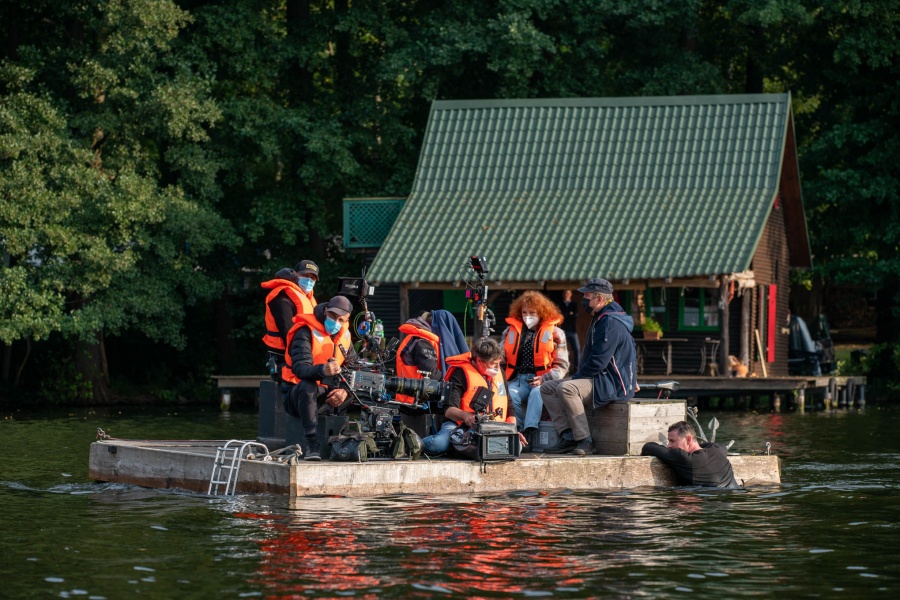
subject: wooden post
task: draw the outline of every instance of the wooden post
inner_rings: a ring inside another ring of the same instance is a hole
[[[772,407],[774,412],[781,412],[781,394],[777,392],[772,395]]]
[[[728,357],[729,349],[729,320],[730,316],[728,292],[729,292],[729,284],[723,276],[719,289],[721,310],[720,313],[720,348],[718,364],[718,374],[730,376],[731,375]]]
[[[797,392],[797,409],[799,413],[803,414],[805,411],[805,388],[800,388]]]
[[[752,295],[749,289],[746,289],[741,292],[742,302],[740,350],[740,361],[752,371],[752,364],[750,359],[751,331],[751,321]],[[727,358],[727,351],[724,352]]]
[[[758,349],[759,356],[760,358],[760,362],[764,378],[768,377],[767,373],[766,358],[763,347],[761,342],[761,338],[758,329],[754,329],[754,332]]]

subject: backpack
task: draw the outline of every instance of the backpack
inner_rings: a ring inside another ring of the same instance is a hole
[[[400,424],[399,431],[392,448],[392,459],[398,459],[407,456],[412,460],[420,458],[423,448],[423,444],[419,435],[413,430],[403,424]]]
[[[331,460],[340,461],[366,462],[370,454],[374,456],[378,451],[373,432],[365,432],[359,422],[352,421],[345,424],[337,435],[329,436],[328,441],[331,447]],[[355,425],[356,431],[352,431]]]

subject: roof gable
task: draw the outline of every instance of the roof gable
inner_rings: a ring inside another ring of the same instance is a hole
[[[493,280],[580,280],[598,275],[612,279],[675,277],[742,271],[748,267],[777,192],[790,114],[790,95],[766,95],[433,102],[412,192],[370,270],[372,282],[451,282],[459,279],[458,268],[472,253],[489,257]]]

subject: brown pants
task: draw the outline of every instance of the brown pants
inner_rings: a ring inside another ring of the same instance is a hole
[[[555,430],[560,434],[566,429],[571,429],[573,438],[577,441],[590,437],[590,431],[585,410],[587,406],[592,406],[592,381],[588,379],[565,379],[547,381],[542,384],[540,389],[544,404],[552,420]]]

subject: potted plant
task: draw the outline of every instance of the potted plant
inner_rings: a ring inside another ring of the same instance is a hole
[[[660,324],[654,318],[647,316],[642,326],[643,335],[644,339],[660,339],[662,336],[662,329]]]

